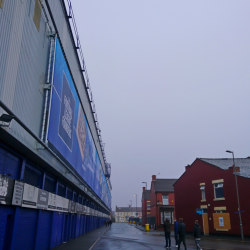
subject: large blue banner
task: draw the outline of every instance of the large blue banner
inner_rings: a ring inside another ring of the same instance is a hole
[[[55,62],[52,94],[52,98],[48,134],[48,140],[74,168],[82,177],[107,206],[111,209],[111,196],[101,165],[100,161],[91,133],[85,116],[83,111],[73,82],[69,71],[60,45],[57,38],[56,45]]]

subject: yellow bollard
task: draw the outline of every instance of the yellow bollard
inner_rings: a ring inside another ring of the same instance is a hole
[[[135,221],[133,221],[133,224],[135,224]]]
[[[145,224],[146,231],[149,231],[149,224]]]

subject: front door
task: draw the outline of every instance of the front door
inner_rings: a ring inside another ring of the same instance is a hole
[[[208,236],[209,232],[209,228],[208,219],[207,209],[203,209],[202,220],[203,218],[203,230],[204,234],[207,234]]]

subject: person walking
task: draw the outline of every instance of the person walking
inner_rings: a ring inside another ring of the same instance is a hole
[[[163,227],[164,225],[164,230],[165,234],[166,244],[165,248],[170,249],[171,247],[171,239],[170,235],[171,231],[171,222],[170,224],[169,219],[165,218],[167,219],[164,221]]]
[[[176,245],[175,243],[176,247],[178,247],[178,241],[179,243],[178,236],[178,222],[175,218],[174,221],[174,227],[175,239]]]
[[[198,222],[198,220],[195,220],[195,224],[193,230],[193,235],[195,239],[195,243],[197,247],[197,250],[202,250],[199,244],[200,243],[201,235],[201,228]]]
[[[110,225],[110,229],[112,225],[112,220],[110,219],[109,223]]]
[[[180,250],[180,246],[182,241],[185,248],[185,250],[187,250],[185,239],[185,229],[186,227],[184,223],[183,224],[183,220],[181,217],[179,220],[178,229],[179,239],[178,250]]]

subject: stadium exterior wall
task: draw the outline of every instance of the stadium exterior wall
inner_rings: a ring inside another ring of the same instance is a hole
[[[64,242],[102,226],[110,213],[110,209],[90,187],[83,178],[73,171],[71,166],[40,140],[45,101],[45,87],[47,75],[49,58],[52,40],[50,35],[55,31],[63,51],[89,127],[101,164],[103,171],[105,162],[102,156],[101,146],[98,142],[98,134],[96,129],[95,122],[84,80],[80,67],[68,19],[66,17],[64,1],[56,0],[44,0],[42,7],[39,0],[29,1],[5,1],[0,9],[0,59],[1,63],[0,72],[0,114],[9,113],[15,116],[9,127],[0,127],[0,176],[11,175],[11,179],[20,180],[31,185],[66,198],[99,212],[99,214],[74,213],[42,210],[4,204],[0,204],[0,249],[50,249]],[[40,21],[36,18],[40,11],[41,16]]]

